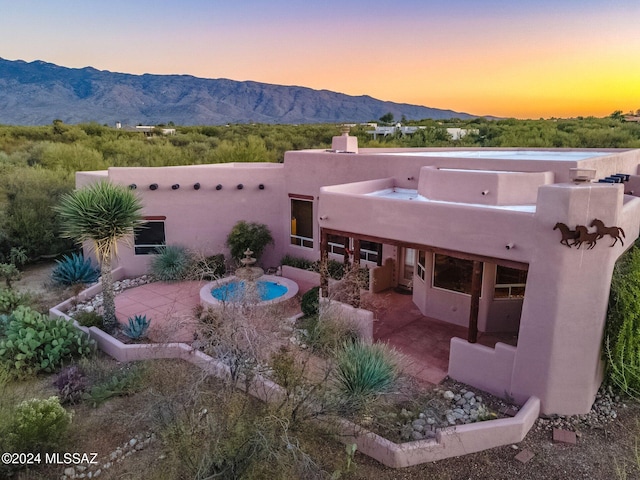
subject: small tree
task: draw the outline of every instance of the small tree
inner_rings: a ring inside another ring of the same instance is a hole
[[[141,213],[142,205],[138,197],[129,188],[104,181],[77,190],[62,197],[61,202],[56,208],[62,222],[62,235],[79,243],[89,242],[96,254],[102,273],[104,320],[104,328],[109,332],[113,330],[117,323],[115,312],[115,295],[111,267],[112,257],[117,254],[117,242],[132,237],[134,229],[144,223]]]
[[[234,259],[238,260],[244,256],[244,252],[247,248],[254,252],[254,258],[259,259],[268,244],[273,244],[273,239],[270,230],[266,225],[252,222],[238,221],[231,230],[227,237],[226,243],[230,250],[231,255]]]

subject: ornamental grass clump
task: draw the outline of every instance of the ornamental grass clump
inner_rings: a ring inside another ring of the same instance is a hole
[[[185,279],[194,265],[194,261],[193,257],[185,247],[177,245],[161,247],[151,263],[151,272],[159,281],[179,281]]]
[[[362,410],[381,395],[392,392],[397,385],[400,375],[396,352],[386,344],[382,343],[367,344],[362,341],[347,341],[336,351],[336,367],[335,380],[337,393],[340,400],[347,412],[357,412]]]

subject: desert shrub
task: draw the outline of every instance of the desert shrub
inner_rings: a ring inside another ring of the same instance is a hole
[[[145,336],[151,322],[151,319],[147,319],[146,315],[135,315],[133,318],[129,317],[128,320],[128,324],[122,330],[125,335],[130,338],[135,339],[140,339]]]
[[[206,279],[210,280],[220,278],[224,276],[226,272],[225,258],[223,254],[215,254],[217,255],[207,256],[197,261],[195,271],[198,278]]]
[[[183,280],[188,274],[193,265],[193,260],[192,256],[186,248],[182,246],[175,245],[161,248],[153,259],[150,266],[151,272],[158,280],[165,281],[176,281]]]
[[[317,315],[319,311],[319,297],[320,287],[316,286],[307,291],[301,298],[301,307],[302,313],[306,316],[310,316]]]
[[[296,257],[290,255],[286,255],[281,259],[281,264],[304,270],[316,271],[316,268],[314,262],[310,260],[304,258]]]
[[[31,302],[30,296],[13,290],[0,288],[0,314],[9,314],[13,312],[18,306],[23,305],[27,305]]]
[[[315,353],[328,354],[334,352],[345,340],[354,341],[358,339],[358,333],[354,325],[346,319],[339,316],[335,316],[329,313],[322,314],[305,317],[299,322],[299,327],[302,334],[302,341],[312,349]]]
[[[97,327],[102,328],[104,320],[102,315],[101,315],[95,311],[90,312],[88,311],[80,311],[74,314],[73,319],[78,322],[79,325],[86,327]]]
[[[61,195],[73,190],[73,175],[58,171],[54,172],[41,169],[25,167],[16,167],[7,170],[2,176],[0,187],[6,195],[6,202],[4,212],[0,212],[0,224],[11,245],[20,245],[25,251],[28,257],[33,259],[41,255],[54,254],[68,250],[73,247],[72,242],[61,237],[58,214],[53,209]]]
[[[100,274],[100,270],[98,266],[94,266],[90,258],[85,258],[80,254],[74,252],[70,256],[64,255],[62,260],[56,260],[56,266],[52,272],[52,278],[53,282],[59,285],[88,284],[94,283],[98,281]]]
[[[99,380],[88,391],[83,394],[83,400],[88,402],[95,408],[111,398],[119,396],[126,396],[136,393],[142,387],[143,369],[135,366],[131,367],[128,366],[118,371],[114,372]]]
[[[272,412],[267,405],[249,398],[241,393],[224,390],[211,401],[207,409],[193,408],[183,412],[176,420],[162,430],[162,436],[169,467],[176,470],[168,473],[178,479],[178,471],[186,478],[286,479],[293,478],[317,479],[326,477],[312,459],[301,449],[297,440],[293,435],[288,421]]]
[[[45,399],[33,399],[24,401],[17,405],[14,412],[14,418],[9,429],[9,443],[15,452],[31,452],[35,453],[49,451],[56,449],[64,438],[67,430],[71,423],[72,414],[67,412],[61,405],[58,397],[54,396]]]
[[[62,404],[77,404],[82,400],[83,396],[89,385],[88,379],[76,365],[75,365],[62,369],[53,383],[54,386],[58,388],[60,400]]]
[[[348,411],[359,411],[366,407],[370,402],[383,394],[391,392],[397,384],[400,374],[394,351],[387,344],[381,343],[367,344],[361,341],[345,341],[336,352],[336,373],[335,377],[336,389],[344,408]]]
[[[95,349],[95,342],[82,332],[75,328],[72,323],[63,319],[51,319],[27,307],[20,306],[11,315],[4,337],[0,339],[0,363],[4,363],[15,376],[24,376],[41,372],[54,372],[66,361],[79,356],[86,356],[92,354]]]
[[[238,260],[244,257],[244,251],[248,249],[252,251],[255,258],[259,259],[267,246],[273,243],[273,238],[270,231],[266,225],[252,222],[239,221],[233,227],[227,237],[226,243],[230,250],[232,258]]]
[[[605,331],[605,343],[604,348],[607,365],[607,380],[626,394],[640,399],[640,248],[635,246],[620,258],[615,267],[611,286],[609,306]]]

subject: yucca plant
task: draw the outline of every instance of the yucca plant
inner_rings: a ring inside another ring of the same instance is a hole
[[[194,263],[192,256],[184,246],[173,245],[161,248],[158,253],[153,259],[151,263],[151,272],[158,280],[165,281],[177,281],[185,279]]]
[[[146,315],[135,315],[133,318],[129,317],[127,326],[123,327],[122,332],[128,337],[132,339],[139,339],[145,336],[151,322],[151,320],[147,319]]]
[[[112,258],[117,254],[117,246],[119,241],[133,238],[134,229],[146,223],[141,214],[142,206],[140,199],[125,186],[102,181],[79,189],[62,197],[60,203],[55,209],[59,216],[61,224],[61,235],[65,238],[69,238],[79,243],[89,242],[94,250],[102,270],[104,321],[104,329],[110,333],[117,325],[115,310],[115,294],[111,269]]]
[[[383,394],[391,392],[397,384],[400,374],[394,351],[387,344],[381,343],[367,344],[362,341],[345,341],[336,353],[336,371],[335,380],[338,394],[347,410],[354,411],[360,411],[371,401]]]
[[[100,275],[100,271],[99,267],[93,265],[90,258],[85,258],[80,254],[74,252],[70,256],[64,255],[61,260],[56,260],[57,265],[52,272],[52,280],[57,284],[62,285],[85,284],[96,283]]]

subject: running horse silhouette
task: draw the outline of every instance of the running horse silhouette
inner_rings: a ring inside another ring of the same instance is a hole
[[[574,240],[574,246],[577,239],[579,235],[577,231],[570,229],[565,223],[557,222],[552,230],[560,229],[562,236],[560,243],[567,246],[567,247],[571,248],[571,244],[569,244],[569,240]]]
[[[595,247],[597,239],[600,238],[597,232],[588,232],[588,227],[581,225],[577,225],[576,230],[578,236],[572,245],[576,245],[578,250],[585,241],[588,245],[588,249],[592,249]]]
[[[613,247],[619,239],[621,243],[624,246],[623,238],[626,238],[624,230],[622,228],[615,226],[610,227],[606,227],[602,221],[598,219],[594,219],[589,226],[596,227],[596,232],[598,236],[597,239],[603,238],[604,235],[608,235],[615,240],[609,247]]]

